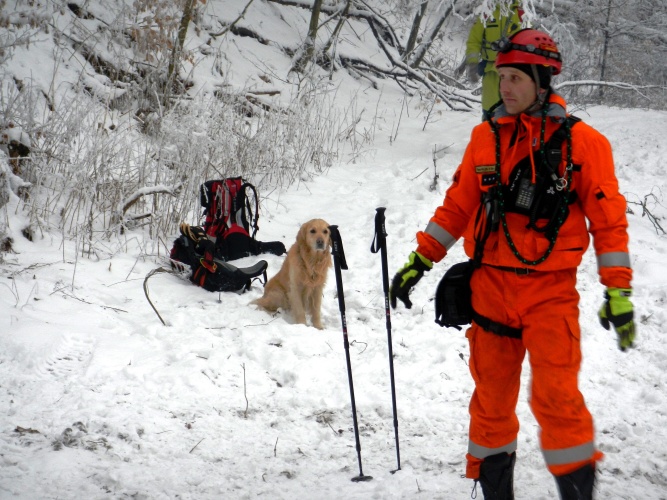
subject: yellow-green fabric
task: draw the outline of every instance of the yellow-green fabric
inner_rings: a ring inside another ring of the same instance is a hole
[[[395,309],[397,305],[397,300],[403,302],[406,308],[411,309],[412,303],[409,298],[409,294],[411,290],[419,281],[423,277],[424,272],[428,271],[433,267],[433,263],[428,259],[414,250],[409,256],[408,262],[395,274],[390,287],[389,294],[391,307]]]
[[[633,304],[630,299],[633,293],[631,289],[616,288],[608,287],[605,296],[605,300],[598,314],[601,325],[609,331],[611,323],[618,336],[618,343],[620,350],[624,351],[628,348],[634,346],[636,332],[634,320]]]
[[[494,12],[493,17],[488,19],[484,23],[481,19],[477,19],[470,31],[466,46],[466,60],[467,64],[486,62],[482,79],[482,107],[485,112],[493,105],[500,100],[499,89],[499,77],[494,64],[497,53],[490,49],[490,44],[504,36],[510,36],[521,28],[521,22],[516,7],[513,8],[511,17],[501,16],[500,6]]]

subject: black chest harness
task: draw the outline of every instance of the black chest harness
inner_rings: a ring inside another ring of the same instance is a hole
[[[569,115],[561,126],[554,132],[548,141],[544,141],[546,114],[543,114],[539,150],[531,153],[532,159],[528,156],[519,161],[513,168],[509,176],[507,184],[502,183],[500,173],[500,138],[497,125],[491,122],[496,141],[496,160],[495,173],[489,174],[482,180],[483,184],[494,184],[487,192],[483,193],[480,208],[477,215],[475,238],[475,268],[480,266],[485,243],[490,233],[502,227],[504,234],[513,253],[522,264],[529,266],[535,266],[547,259],[553,250],[560,229],[569,215],[569,205],[576,201],[577,195],[572,188],[572,174],[581,168],[572,163],[571,129],[580,119]],[[549,242],[549,246],[543,255],[534,260],[529,260],[520,254],[514,243],[507,224],[506,213],[517,213],[527,217],[526,228],[543,234]],[[558,173],[562,159],[562,144],[566,140],[566,166],[562,176]],[[536,166],[534,183],[531,164]]]

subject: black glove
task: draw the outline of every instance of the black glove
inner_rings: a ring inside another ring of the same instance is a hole
[[[192,226],[184,222],[180,223],[180,232],[187,237],[196,243],[203,239],[207,237],[205,230],[199,226]]]
[[[479,69],[479,63],[469,63],[466,68],[466,74],[468,79],[471,83],[476,84],[479,80],[480,76]]]
[[[407,263],[398,271],[392,280],[391,286],[389,291],[391,307],[395,309],[397,305],[397,299],[401,300],[409,310],[413,304],[409,299],[409,293],[413,286],[415,286],[422,277],[425,272],[430,270],[433,266],[432,262],[417,252],[412,252]]]

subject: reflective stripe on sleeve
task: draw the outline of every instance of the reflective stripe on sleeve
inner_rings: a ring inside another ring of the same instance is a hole
[[[450,233],[445,230],[440,226],[434,222],[430,221],[427,226],[424,232],[428,234],[437,240],[442,246],[448,250],[455,244],[457,240]]]
[[[517,447],[517,439],[503,446],[495,448],[488,448],[477,444],[469,440],[468,447],[468,452],[474,457],[479,459],[483,459],[489,456],[504,452],[510,454],[516,451]]]
[[[556,450],[542,450],[545,462],[548,466],[557,465],[563,465],[587,460],[592,458],[595,453],[595,447],[593,441],[584,444],[568,448]]]
[[[631,264],[629,254],[626,252],[608,252],[610,253],[601,254],[597,256],[598,270],[602,267],[624,267],[631,268]]]

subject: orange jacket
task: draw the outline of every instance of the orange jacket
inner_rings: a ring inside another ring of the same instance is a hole
[[[569,215],[560,229],[553,252],[545,261],[533,267],[537,270],[549,271],[578,267],[589,244],[589,232],[592,236],[598,263],[598,270],[602,284],[609,287],[629,288],[632,275],[629,257],[625,198],[620,194],[614,168],[611,146],[603,135],[585,123],[579,122],[572,127],[572,163],[581,167],[573,172],[571,190],[576,192],[576,201],[569,206]],[[464,250],[471,259],[474,251],[474,224],[482,193],[489,190],[496,182],[489,182],[489,174],[494,175],[496,162],[496,139],[489,123],[485,122],[473,128],[470,141],[441,206],[437,208],[426,229],[417,233],[418,253],[435,262],[442,260],[448,250],[460,237],[464,237]],[[505,185],[515,164],[529,154],[530,144],[535,151],[539,150],[541,114],[512,116],[504,114],[502,106],[494,115],[494,121],[499,128],[501,180]],[[550,244],[544,234],[525,228],[529,218],[522,214],[506,212],[507,227],[516,249],[527,260],[538,260]],[[491,265],[529,268],[514,255],[501,226],[497,231],[491,233],[486,242],[482,262]],[[546,122],[545,143],[565,119],[565,100],[552,92],[549,102],[549,114]],[[567,156],[566,141],[562,145],[563,154],[559,172],[563,176]]]

